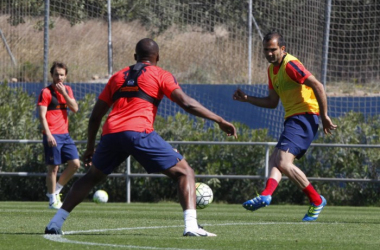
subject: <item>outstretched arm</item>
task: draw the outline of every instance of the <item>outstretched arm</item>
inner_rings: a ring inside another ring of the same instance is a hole
[[[333,124],[330,118],[327,113],[327,99],[326,94],[323,87],[323,84],[318,81],[313,75],[311,75],[305,80],[304,84],[309,87],[313,89],[315,95],[319,105],[320,115],[322,122],[323,126],[323,130],[325,134],[331,134],[331,130],[335,130],[337,127],[337,125]]]
[[[233,95],[233,100],[239,101],[242,102],[247,102],[253,105],[265,108],[272,108],[272,109],[276,108],[279,102],[279,97],[277,93],[273,89],[269,89],[269,93],[267,97],[258,97],[250,96],[246,95],[246,93],[240,89],[237,89]]]
[[[171,99],[187,112],[193,115],[211,120],[217,123],[222,131],[226,132],[228,136],[233,136],[237,139],[236,129],[233,124],[226,121],[221,117],[217,115],[200,104],[199,102],[185,94],[181,89],[175,89],[171,94]]]

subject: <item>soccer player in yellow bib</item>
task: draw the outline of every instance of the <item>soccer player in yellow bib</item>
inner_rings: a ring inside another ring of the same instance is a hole
[[[272,199],[272,195],[279,183],[283,173],[291,180],[306,194],[310,201],[310,206],[307,212],[303,218],[303,221],[313,221],[317,219],[324,206],[327,204],[326,199],[317,192],[307,178],[303,171],[293,164],[296,157],[298,159],[304,155],[317,133],[319,125],[319,116],[321,119],[324,133],[329,134],[338,127],[332,123],[327,113],[327,100],[323,85],[309,72],[297,58],[286,52],[283,36],[277,32],[269,32],[263,39],[263,51],[267,60],[271,64],[268,68],[269,88],[268,96],[264,97],[247,96],[242,90],[237,89],[233,95],[233,99],[237,101],[246,102],[256,106],[267,108],[277,108],[280,98],[285,110],[285,116],[284,129],[275,148],[270,157],[269,163],[270,171],[270,175],[267,181],[265,189],[256,197],[243,203],[243,207],[248,210],[254,211],[262,207],[268,206]]]

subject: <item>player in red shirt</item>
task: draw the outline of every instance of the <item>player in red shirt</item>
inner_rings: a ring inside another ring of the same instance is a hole
[[[73,95],[71,87],[63,84],[67,76],[67,67],[64,63],[58,62],[54,62],[50,71],[53,81],[53,83],[47,87],[42,89],[37,104],[39,116],[43,131],[43,141],[45,156],[45,161],[47,165],[48,171],[46,179],[47,191],[47,195],[49,199],[49,208],[54,209],[59,209],[62,205],[60,197],[60,193],[63,187],[73,176],[80,166],[79,158],[77,149],[69,134],[68,127],[68,117],[67,108],[77,113],[78,106]],[[57,174],[59,169],[59,165],[68,162],[57,183]]]
[[[268,108],[277,108],[280,98],[285,110],[285,116],[284,129],[275,148],[270,157],[269,163],[270,171],[270,175],[265,188],[261,194],[254,198],[243,203],[244,208],[253,211],[269,205],[272,199],[272,195],[282,178],[282,174],[286,175],[292,181],[306,194],[310,201],[310,206],[302,221],[315,221],[326,204],[325,198],[318,193],[311,184],[302,170],[297,167],[294,163],[295,158],[299,159],[304,155],[317,133],[319,125],[318,115],[321,117],[324,132],[328,134],[338,126],[333,124],[327,113],[327,98],[322,84],[308,71],[305,68],[299,60],[285,51],[285,44],[282,35],[276,32],[270,32],[263,38],[263,50],[266,58],[270,64],[268,68],[269,88],[269,94],[265,97],[259,97],[249,96],[239,89],[234,92],[233,99],[238,101],[245,102],[261,107]]]
[[[94,108],[89,122],[87,148],[83,156],[86,165],[91,166],[88,172],[73,185],[60,210],[56,214],[45,229],[45,234],[62,234],[61,228],[64,221],[72,210],[85,198],[95,185],[103,180],[131,154],[140,163],[148,173],[163,173],[178,183],[179,200],[183,210],[185,225],[184,236],[217,236],[198,226],[196,214],[195,176],[193,171],[181,154],[176,151],[154,131],[153,126],[158,106],[164,95],[177,104],[187,112],[194,115],[211,120],[218,123],[219,127],[230,136],[236,136],[236,130],[233,125],[204,107],[198,102],[184,93],[172,74],[156,66],[159,59],[159,49],[157,43],[147,37],[137,43],[135,56],[136,64],[123,69],[112,76],[100,96]],[[95,139],[103,117],[112,106],[112,109],[104,125],[101,140],[95,151]]]

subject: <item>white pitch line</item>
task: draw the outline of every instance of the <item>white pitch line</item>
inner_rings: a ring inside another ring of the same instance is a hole
[[[105,229],[96,229],[90,230],[74,231],[70,231],[64,232],[66,236],[67,235],[81,233],[101,232],[112,231],[116,231],[133,230],[150,229],[158,229],[167,228],[182,227],[183,225],[179,226],[160,226],[142,227],[135,227],[123,228]]]
[[[71,240],[62,237],[62,235],[44,235],[44,238],[53,241],[63,243],[67,243],[84,245],[99,246],[114,247],[119,248],[123,248],[142,249],[150,249],[157,250],[161,249],[178,250],[199,250],[197,249],[193,249],[173,248],[165,248],[144,246],[126,245],[109,244],[103,243],[87,242]],[[198,249],[201,250],[205,250],[203,249]]]
[[[173,228],[177,227],[181,227],[184,225],[179,225],[177,226],[161,226],[141,227],[130,227],[124,228],[104,229],[83,230],[79,231],[65,231],[65,235],[75,234],[80,233],[104,232],[109,231],[118,231],[131,230],[152,229]],[[310,223],[306,222],[254,222],[248,223],[250,222],[246,223],[232,223],[212,224],[203,224],[201,225],[208,226],[224,226],[245,225],[274,225],[272,224],[280,225],[284,225],[303,224],[303,225],[310,224],[336,224],[334,223],[324,223],[314,222]]]
[[[44,238],[53,241],[63,243],[79,244],[84,245],[101,246],[121,248],[144,249],[152,249],[157,250],[161,249],[180,250],[203,250],[201,249],[195,249],[173,248],[166,248],[144,246],[128,245],[109,244],[103,243],[88,242],[71,240],[64,238],[63,239],[63,235],[44,235]],[[233,223],[211,224],[201,224],[207,226],[226,226],[249,225],[292,225],[299,224],[306,225],[329,224],[339,224],[337,223],[323,223],[315,222],[311,223],[299,222],[253,222],[251,223]],[[179,227],[183,227],[183,225],[178,226],[162,226],[140,227],[117,228],[111,229],[95,229],[91,230],[71,231],[65,232],[65,235],[72,235],[80,233],[90,233],[97,232],[116,231],[133,230],[150,229],[158,229]]]

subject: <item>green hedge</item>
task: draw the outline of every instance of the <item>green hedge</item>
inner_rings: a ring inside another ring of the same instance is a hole
[[[181,145],[174,145],[194,169],[197,174],[234,175],[264,175],[265,157],[265,146],[217,145]],[[296,164],[310,177],[333,177],[379,179],[380,167],[380,158],[379,149],[342,148],[336,147],[311,147],[307,154]],[[224,135],[217,126],[210,127],[201,119],[179,113],[174,117],[157,117],[155,124],[156,131],[167,141],[224,141],[259,142],[276,141],[267,136],[267,130],[253,130],[242,124],[236,123],[239,138],[235,140]],[[41,140],[40,126],[36,114],[36,101],[34,96],[30,96],[21,90],[8,87],[7,84],[0,84],[0,139],[20,139]],[[379,144],[380,116],[365,119],[363,115],[349,112],[346,116],[333,120],[339,127],[331,136],[320,135],[315,142],[355,144]],[[329,204],[342,205],[379,205],[380,183],[340,182],[313,182],[314,186],[327,198]],[[36,144],[2,143],[1,148],[0,172],[46,172],[43,156],[43,148],[41,143]],[[46,200],[45,177],[18,177],[0,176],[0,200],[29,200],[41,201]],[[264,184],[263,180],[197,179],[210,185],[214,192],[216,202],[240,203],[260,192]],[[132,201],[151,202],[166,200],[177,201],[177,193],[176,184],[168,178],[132,178],[131,191]],[[86,140],[88,119],[95,101],[95,95],[88,95],[78,102],[80,108],[78,113],[70,113],[70,133],[74,140]],[[298,204],[306,204],[307,200],[303,192],[288,180],[283,180],[274,194],[273,204],[287,203]],[[126,198],[126,181],[122,178],[109,178],[95,189],[106,189],[112,202],[124,202]],[[131,173],[145,173],[144,169],[132,158]],[[63,189],[63,195],[67,193],[75,178]],[[122,164],[115,172],[125,172],[125,164]],[[84,150],[85,144],[79,144],[78,148],[80,155]],[[87,169],[81,168],[80,173]]]

